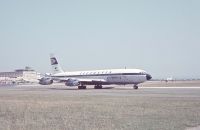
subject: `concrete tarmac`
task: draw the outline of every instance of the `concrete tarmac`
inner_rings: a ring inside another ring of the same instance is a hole
[[[182,87],[178,86],[162,87],[163,86],[150,87],[143,85],[137,90],[132,89],[132,86],[107,86],[103,89],[93,89],[93,86],[89,86],[87,90],[78,90],[77,87],[71,88],[61,85],[45,86],[35,85],[24,86],[0,87],[0,129],[5,130],[41,130],[85,130],[111,130],[116,129],[131,130],[135,129],[140,130],[171,130],[198,129],[200,124],[200,86],[186,86]]]

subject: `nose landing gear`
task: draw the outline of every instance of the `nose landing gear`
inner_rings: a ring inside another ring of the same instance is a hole
[[[138,89],[138,86],[136,85],[133,86],[134,89]]]

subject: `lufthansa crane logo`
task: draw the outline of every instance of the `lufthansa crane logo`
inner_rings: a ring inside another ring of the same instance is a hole
[[[51,65],[53,65],[58,64],[58,63],[56,59],[57,58],[51,58]]]

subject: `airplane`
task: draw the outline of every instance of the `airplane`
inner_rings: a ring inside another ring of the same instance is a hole
[[[172,76],[167,78],[166,78],[165,82],[174,81],[173,77]]]
[[[102,85],[113,85],[111,84],[120,85],[133,84],[133,88],[136,89],[138,89],[138,84],[139,84],[152,79],[152,76],[145,71],[140,69],[116,69],[98,70],[84,71],[64,72],[63,70],[58,63],[58,62],[55,56],[54,55],[50,55],[50,59],[52,68],[52,74],[49,74],[39,80],[39,84],[44,85],[49,85],[53,83],[53,81],[64,82],[66,86],[75,87],[73,86],[78,86],[78,89],[86,89],[86,85],[94,85],[94,89],[102,89]]]

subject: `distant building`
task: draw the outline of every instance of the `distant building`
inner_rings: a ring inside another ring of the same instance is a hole
[[[23,83],[31,83],[38,82],[38,73],[29,67],[25,67],[25,69],[18,69],[13,72],[0,72],[0,84],[8,84]]]

